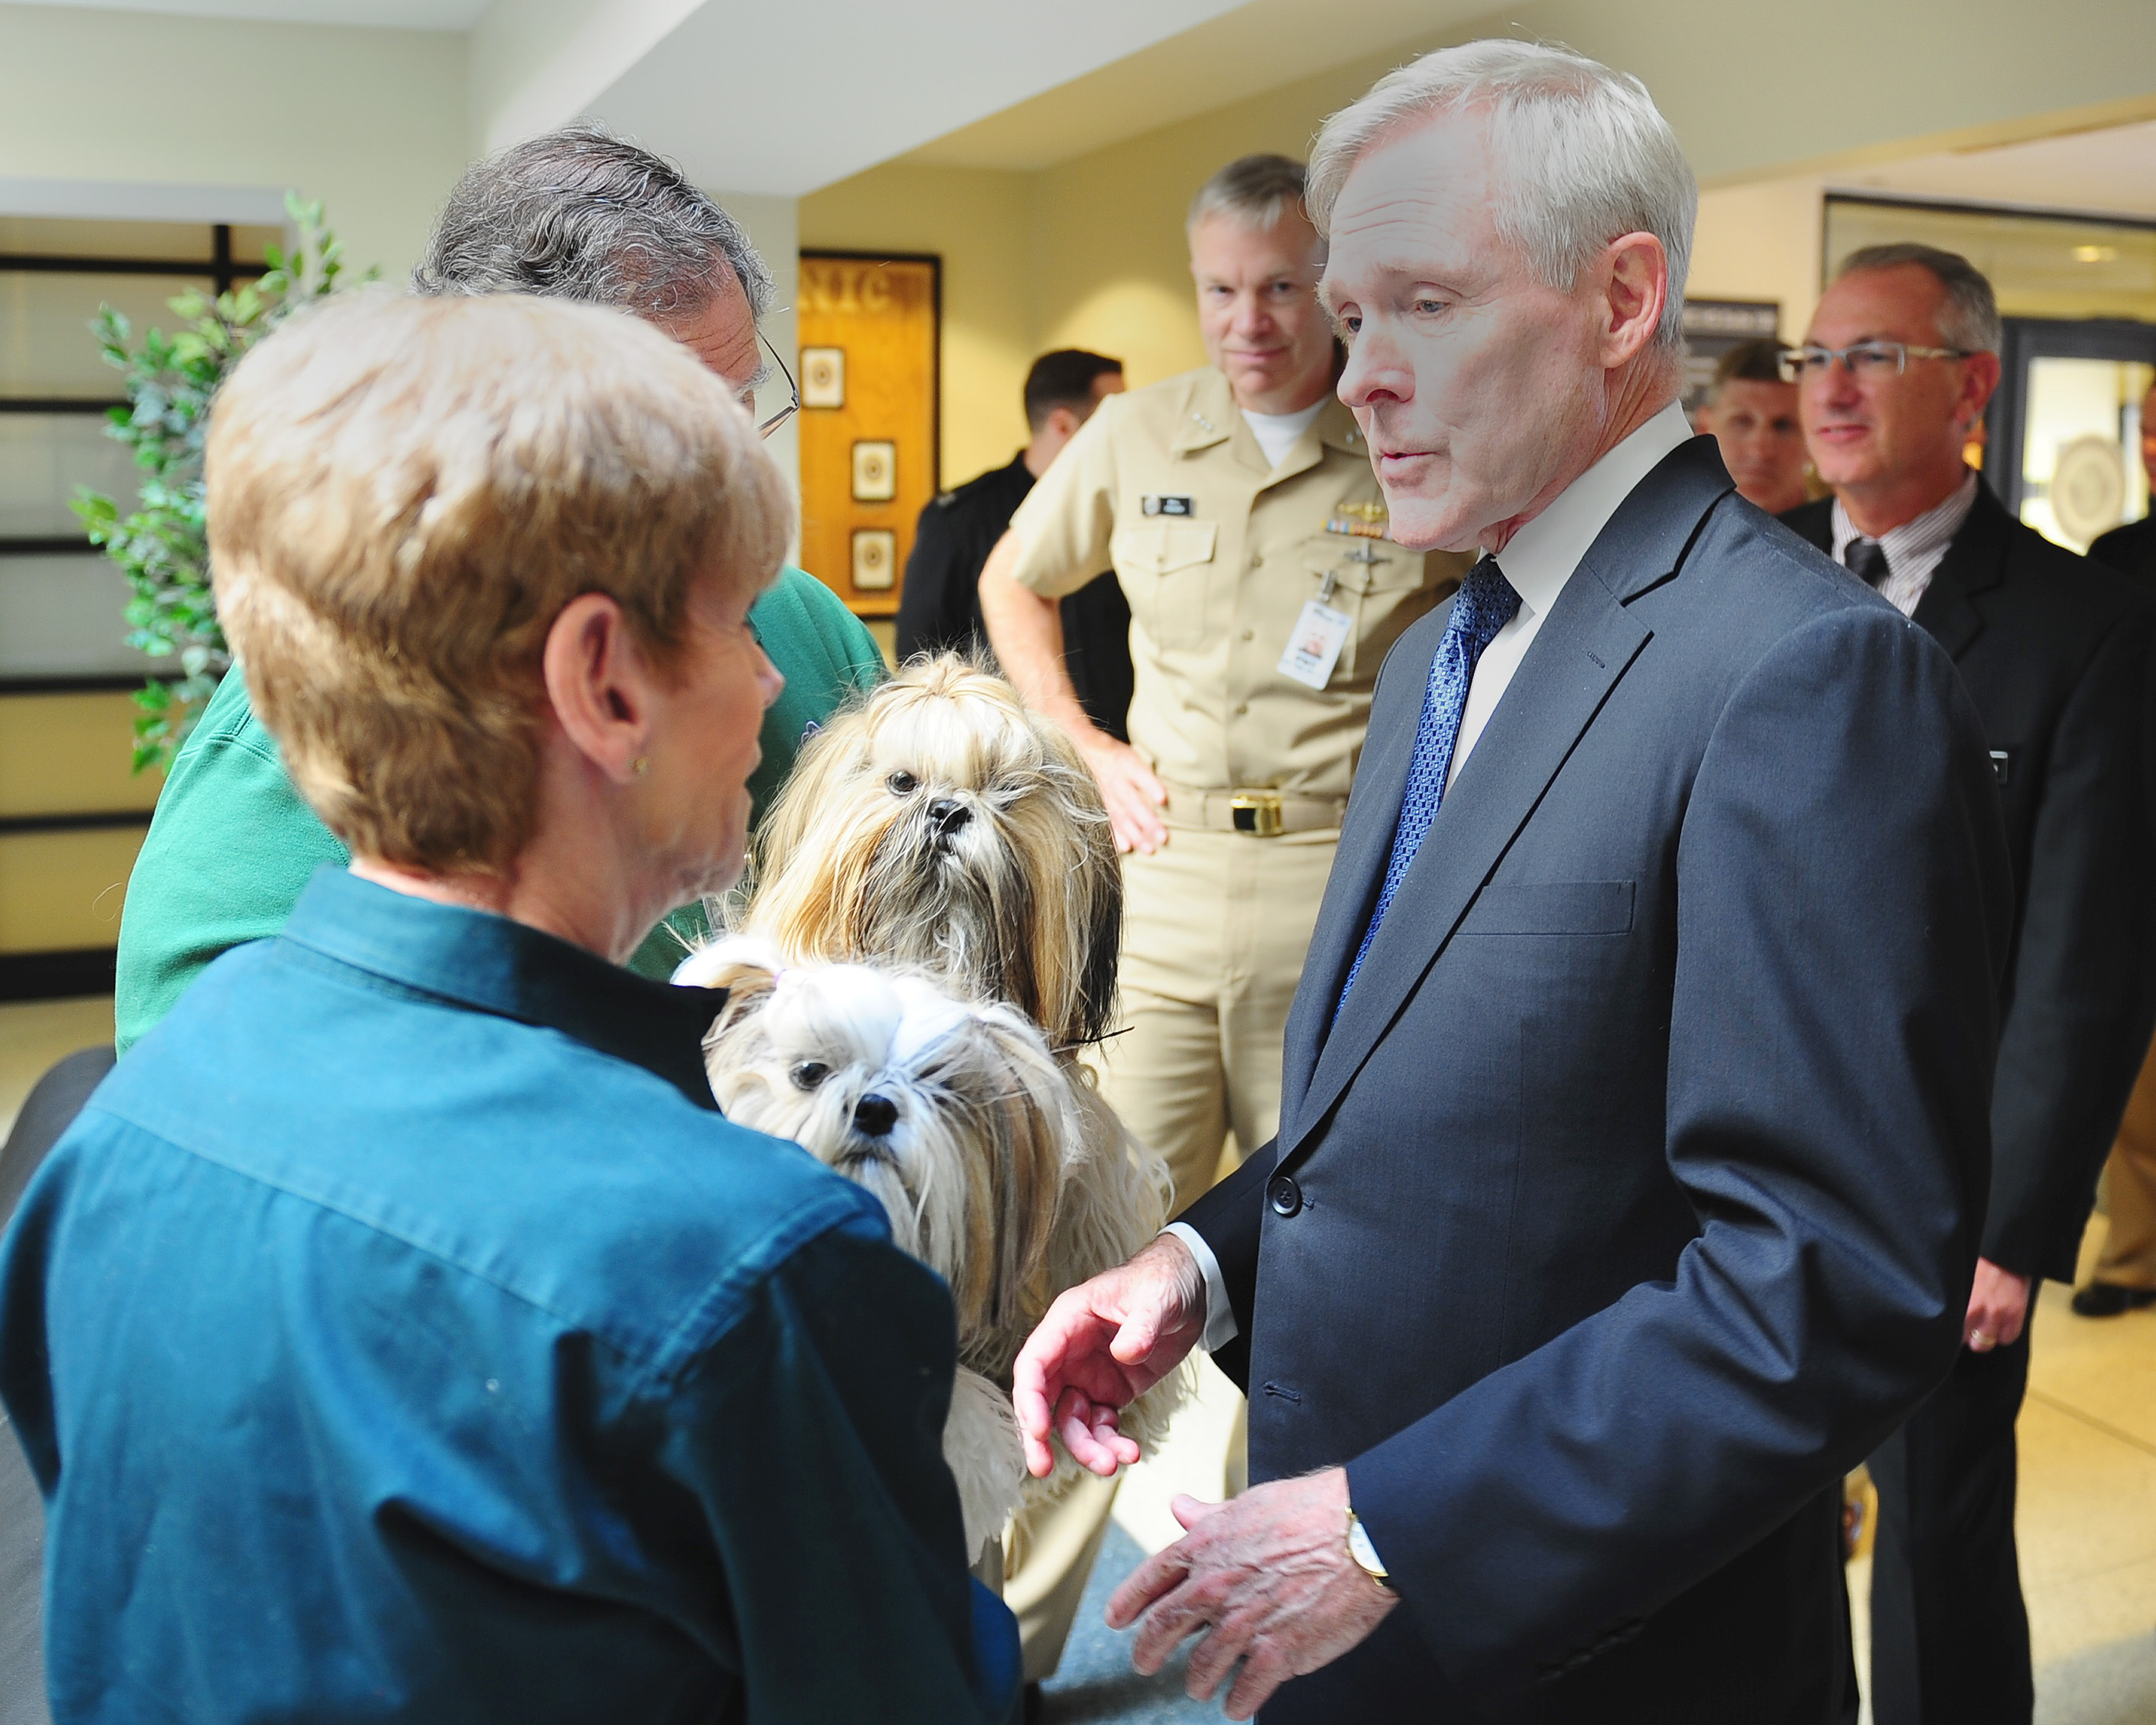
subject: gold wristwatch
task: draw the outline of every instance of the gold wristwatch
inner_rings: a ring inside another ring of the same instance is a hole
[[[1346,1508],[1347,1543],[1351,1559],[1378,1585],[1390,1591],[1389,1574],[1381,1560],[1365,1528],[1351,1505]]]

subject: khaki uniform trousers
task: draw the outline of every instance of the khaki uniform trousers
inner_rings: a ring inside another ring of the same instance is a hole
[[[1121,1030],[1101,1048],[1102,1092],[1134,1135],[1165,1158],[1176,1183],[1172,1214],[1201,1196],[1224,1168],[1224,1146],[1232,1134],[1239,1157],[1265,1143],[1279,1129],[1284,1029],[1337,848],[1337,829],[1263,836],[1176,826],[1161,851],[1125,857],[1126,910],[1120,978]],[[1091,1479],[1048,1510],[1024,1517],[1007,1543],[1004,1599],[1019,1619],[1029,1682],[1054,1673],[1114,1506],[1116,1481]],[[1242,1420],[1237,1416],[1231,1453],[1199,1463],[1203,1476],[1183,1487],[1218,1498],[1240,1486]]]
[[[2152,1050],[2132,1093],[2107,1168],[2108,1233],[2093,1276],[2098,1281],[2135,1290],[2156,1289],[2156,1050]]]

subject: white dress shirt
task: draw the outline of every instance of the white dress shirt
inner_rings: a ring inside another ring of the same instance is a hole
[[[1881,536],[1877,541],[1886,557],[1889,574],[1877,590],[1906,617],[1912,617],[1955,534],[1959,531],[1975,501],[1979,475],[1970,469],[1956,490],[1933,509]],[[1845,566],[1845,553],[1850,543],[1864,536],[1851,520],[1837,496],[1831,511],[1833,558]]]
[[[1497,556],[1500,568],[1522,600],[1519,610],[1486,646],[1473,672],[1448,775],[1447,788],[1478,741],[1531,646],[1533,638],[1587,551],[1625,500],[1656,466],[1695,434],[1680,405],[1673,402],[1616,444],[1517,532]],[[1214,1352],[1240,1333],[1217,1257],[1195,1230],[1177,1221],[1165,1230],[1184,1242],[1204,1276],[1208,1317],[1199,1346]]]

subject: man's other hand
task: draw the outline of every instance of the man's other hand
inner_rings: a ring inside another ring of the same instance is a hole
[[[1119,850],[1152,853],[1167,842],[1167,830],[1158,812],[1167,800],[1166,788],[1130,745],[1089,725],[1086,734],[1074,733],[1073,739],[1100,786],[1111,818],[1114,839]]]
[[[2032,1278],[2011,1272],[1985,1259],[1979,1258],[1964,1328],[1965,1343],[1974,1353],[1987,1353],[1997,1347],[2010,1346],[2020,1338],[2024,1328],[2032,1288]]]
[[[1205,1632],[1188,1663],[1186,1688],[1194,1699],[1209,1699],[1240,1659],[1245,1662],[1225,1703],[1229,1718],[1248,1719],[1284,1681],[1324,1666],[1363,1641],[1399,1602],[1398,1596],[1355,1563],[1346,1544],[1348,1488],[1344,1470],[1337,1467],[1306,1476],[1260,1485],[1225,1504],[1209,1505],[1180,1496],[1171,1505],[1187,1537],[1143,1563],[1112,1594],[1105,1615],[1111,1628],[1144,1620],[1132,1656],[1137,1671],[1156,1672],[1184,1638]]]
[[[1172,1235],[1161,1235],[1126,1264],[1060,1294],[1025,1343],[1014,1366],[1014,1402],[1030,1472],[1045,1478],[1055,1466],[1049,1440],[1052,1428],[1080,1464],[1105,1477],[1140,1458],[1138,1445],[1116,1429],[1118,1410],[1174,1370],[1204,1332],[1207,1299],[1203,1276],[1188,1249]]]

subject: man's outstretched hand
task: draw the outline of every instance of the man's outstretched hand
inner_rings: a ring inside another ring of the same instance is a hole
[[[1049,1438],[1053,1429],[1078,1463],[1105,1477],[1140,1458],[1137,1444],[1116,1430],[1120,1409],[1176,1368],[1204,1331],[1206,1295],[1203,1276],[1188,1249],[1172,1235],[1163,1235],[1127,1263],[1060,1294],[1024,1345],[1014,1366],[1014,1402],[1030,1472],[1045,1478],[1055,1466]]]

